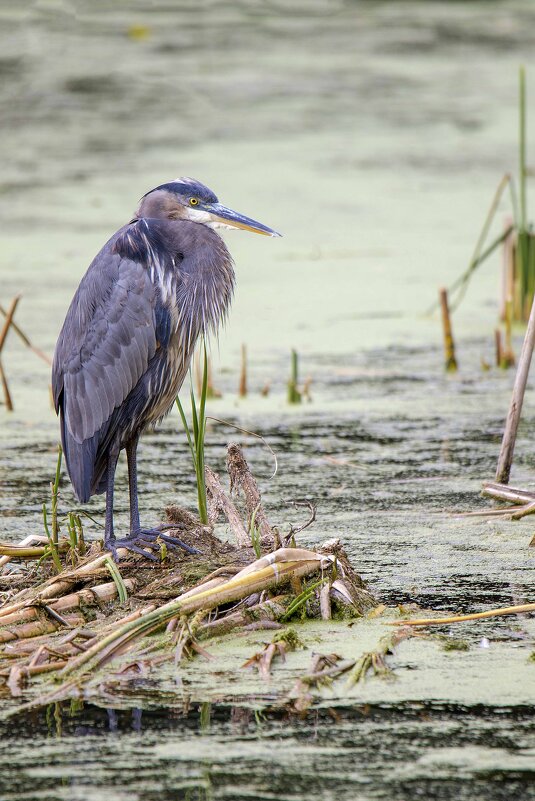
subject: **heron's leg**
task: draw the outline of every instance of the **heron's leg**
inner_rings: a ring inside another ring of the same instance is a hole
[[[136,434],[130,441],[126,447],[126,451],[128,467],[129,485],[130,511],[130,530],[132,534],[136,533],[140,531],[139,503],[138,498],[137,469],[137,450],[139,439],[139,434]]]
[[[111,550],[115,558],[115,540],[113,520],[114,483],[118,455],[114,454],[108,455],[107,472],[106,501],[105,531],[104,536],[104,545],[105,549]]]
[[[146,556],[151,559],[157,559],[153,554],[145,550],[146,547],[158,547],[157,541],[158,539],[173,547],[179,547],[192,554],[199,553],[196,549],[176,538],[163,534],[165,530],[173,527],[165,524],[156,528],[142,529],[140,523],[137,476],[137,449],[140,435],[136,434],[125,447],[127,458],[129,478],[130,512],[130,535],[116,542],[116,546],[123,547]]]

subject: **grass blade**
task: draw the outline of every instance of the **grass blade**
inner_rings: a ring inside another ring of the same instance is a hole
[[[128,592],[121,574],[115,563],[110,559],[106,557],[105,564],[117,588],[119,601],[122,605],[128,600]]]

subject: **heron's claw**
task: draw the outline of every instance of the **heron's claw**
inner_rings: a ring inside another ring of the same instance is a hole
[[[160,552],[162,543],[169,547],[176,548],[181,548],[190,554],[200,554],[198,550],[176,538],[163,534],[160,529],[141,529],[127,537],[106,544],[111,551],[115,561],[118,561],[117,548],[123,548],[139,554],[153,561],[159,561],[157,556],[152,551]]]
[[[162,525],[152,529],[140,529],[140,534],[142,539],[147,540],[152,543],[159,539],[172,547],[177,547],[181,548],[190,554],[200,554],[201,552],[192,546],[175,537],[170,536],[161,532],[174,528],[172,525],[162,524]]]

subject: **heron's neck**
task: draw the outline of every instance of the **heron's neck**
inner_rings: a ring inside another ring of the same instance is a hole
[[[176,265],[180,279],[177,288],[177,305],[179,312],[189,331],[196,337],[202,334],[216,333],[226,318],[234,292],[235,276],[232,259],[222,238],[206,226],[193,223],[187,226],[192,228],[193,239],[192,246],[184,250],[182,261]]]

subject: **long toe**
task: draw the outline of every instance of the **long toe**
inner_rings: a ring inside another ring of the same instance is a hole
[[[162,531],[157,529],[141,529],[139,535],[141,539],[148,540],[152,543],[159,539],[172,547],[180,548],[190,554],[200,554],[201,552],[192,546],[191,546],[179,539],[162,533]]]
[[[134,538],[126,538],[116,541],[116,548],[123,548],[139,554],[152,561],[159,561],[158,557],[150,551],[146,550],[142,546],[154,548],[154,543],[145,541],[142,537],[136,537]],[[118,561],[115,553],[114,557],[116,562]]]

